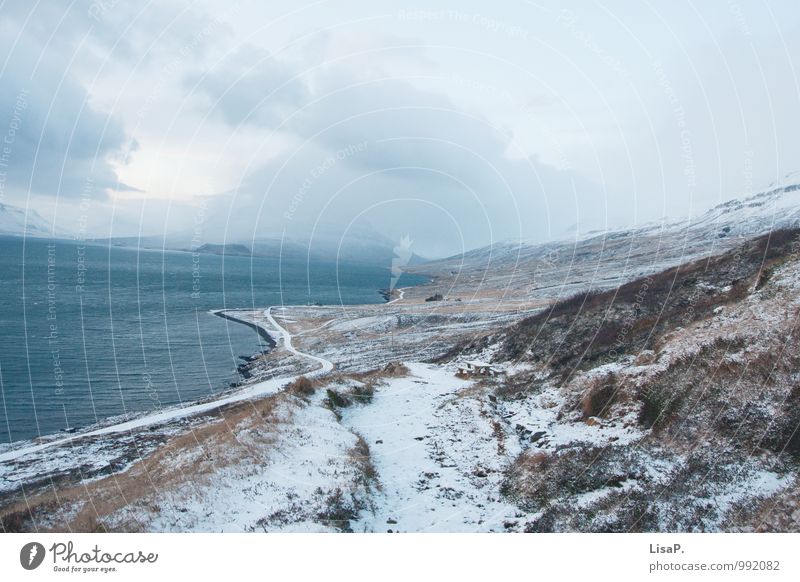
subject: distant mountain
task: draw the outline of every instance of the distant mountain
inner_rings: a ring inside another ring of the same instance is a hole
[[[11,235],[41,237],[48,237],[53,235],[51,224],[35,211],[31,209],[27,210],[9,205],[0,203],[0,234],[5,235]]]
[[[311,241],[294,238],[262,238],[252,241],[253,254],[257,256],[280,256],[284,258],[307,259],[361,263],[391,268],[399,244],[376,233],[361,232],[357,234],[350,232],[344,238],[338,233],[316,233]],[[407,264],[414,265],[425,263],[427,259],[412,253]]]
[[[395,249],[399,244],[373,231],[362,230],[358,232],[349,231],[344,237],[339,233],[334,232],[328,233],[318,232],[314,234],[312,239],[300,237],[261,237],[249,240],[237,239],[231,236],[226,243],[210,241],[199,244],[192,232],[172,233],[165,236],[159,235],[132,236],[94,239],[95,243],[155,250],[195,251],[205,253],[232,256],[246,256],[305,260],[340,261],[360,263],[390,268],[395,257]],[[425,258],[412,253],[408,261],[408,265],[418,265],[426,262]]]
[[[591,288],[597,290],[614,288],[630,280],[693,260],[721,253],[740,245],[746,240],[781,229],[800,227],[800,184],[791,184],[771,189],[753,196],[720,204],[696,217],[658,222],[535,244],[528,242],[501,242],[454,256],[407,269],[411,273],[431,276],[452,295],[473,293],[485,286],[505,288],[507,297],[527,298],[531,296],[559,298]]]
[[[547,256],[558,254],[573,261],[601,247],[606,253],[619,245],[629,250],[632,243],[639,247],[654,244],[661,248],[661,255],[664,259],[675,251],[683,261],[690,255],[702,255],[716,247],[728,247],[743,238],[751,238],[773,230],[800,226],[800,184],[791,184],[774,188],[743,199],[735,199],[719,204],[697,217],[657,221],[642,225],[605,231],[595,231],[545,243],[517,242],[504,241],[451,257],[427,263],[422,270],[437,269],[441,264],[453,269],[471,268],[490,263],[497,267],[513,263],[521,267],[530,260],[541,261]]]
[[[204,244],[196,248],[195,252],[209,254],[233,256],[251,256],[251,251],[247,246],[240,244],[212,244]]]
[[[789,228],[800,225],[800,184],[790,184],[765,191],[746,198],[733,199],[718,205],[698,216],[690,218],[657,221],[634,227],[605,231],[595,231],[578,238],[587,239],[602,237],[627,237],[632,234],[641,235],[657,232],[683,232],[689,234],[692,239],[706,240],[733,237],[751,237],[779,228]]]

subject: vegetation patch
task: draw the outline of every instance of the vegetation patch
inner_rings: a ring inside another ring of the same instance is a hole
[[[580,407],[585,419],[593,417],[607,418],[610,408],[621,399],[621,386],[617,381],[615,374],[608,374],[603,377],[593,386],[586,391],[580,401]]]
[[[314,381],[305,376],[300,376],[286,387],[287,392],[302,397],[309,397],[316,393],[316,385]]]

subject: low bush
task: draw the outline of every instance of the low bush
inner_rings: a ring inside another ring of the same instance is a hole
[[[352,500],[338,487],[324,500],[323,506],[317,516],[318,520],[324,525],[335,528],[344,532],[351,532],[350,521],[357,518],[357,511]]]
[[[673,421],[679,409],[683,399],[675,390],[671,390],[665,386],[650,385],[652,386],[646,386],[639,391],[638,397],[642,404],[639,414],[639,421],[643,426],[657,430],[667,425]]]
[[[326,397],[326,403],[331,409],[340,408],[345,408],[351,406],[353,402],[348,396],[330,388],[326,390],[327,399]]]
[[[310,396],[314,394],[316,390],[316,387],[313,381],[305,376],[300,376],[289,384],[286,389],[290,393],[299,396]]]
[[[599,417],[603,418],[607,417],[609,410],[613,404],[619,400],[620,392],[620,388],[614,375],[610,374],[600,380],[597,384],[586,391],[581,399],[580,405],[584,418],[595,417]]]
[[[364,383],[355,385],[350,392],[350,396],[355,403],[364,404],[369,404],[372,400],[374,396],[375,390],[374,382],[369,381]]]

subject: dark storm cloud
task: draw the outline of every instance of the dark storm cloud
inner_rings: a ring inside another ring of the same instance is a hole
[[[250,173],[231,197],[220,204],[231,215],[225,222],[226,230],[249,233],[256,238],[267,233],[286,232],[289,236],[306,237],[314,229],[341,233],[363,221],[393,239],[410,232],[419,251],[438,256],[507,238],[547,238],[564,230],[555,224],[603,225],[605,196],[600,187],[571,172],[562,172],[526,156],[513,157],[513,135],[505,128],[492,126],[485,118],[463,111],[443,95],[421,90],[400,79],[363,80],[343,69],[313,78],[314,92],[295,90],[295,99],[273,102],[267,97],[281,79],[292,79],[288,66],[271,63],[269,71],[227,86],[220,75],[213,80],[231,104],[243,104],[247,111],[231,106],[225,120],[235,127],[242,123],[257,126],[267,122],[291,136],[296,145]]]
[[[249,76],[239,70],[213,76],[212,83],[220,97],[225,120],[235,127],[242,123],[257,126],[267,124],[289,134],[298,145],[250,173],[230,201],[228,228],[257,233],[284,231],[303,238],[313,228],[340,231],[355,221],[366,220],[393,239],[408,231],[417,242],[417,248],[431,254],[449,254],[505,238],[545,238],[554,234],[551,224],[603,225],[605,196],[600,187],[571,172],[562,172],[515,152],[512,133],[458,107],[443,95],[423,90],[399,79],[364,79],[342,68],[315,76],[305,89],[294,88],[292,95],[273,100],[275,88],[293,77],[287,65],[271,61],[268,69]]]
[[[8,57],[0,76],[0,111],[7,165],[5,180],[6,190],[72,197],[87,193],[94,195],[107,189],[129,189],[119,183],[113,165],[114,160],[122,161],[136,147],[136,143],[127,137],[119,121],[93,108],[86,90],[66,73],[63,60],[25,37],[14,39],[8,26],[1,26],[0,52]]]
[[[115,73],[122,67],[133,67],[146,76],[150,61],[174,59],[188,53],[199,59],[213,42],[230,35],[230,28],[221,20],[228,12],[211,17],[194,10],[190,4],[169,1],[145,5],[114,0],[79,0],[69,3],[46,0],[38,3],[15,1],[4,3],[0,15],[0,54],[6,59],[0,63],[0,130],[9,128],[11,143],[6,143],[3,193],[56,195],[70,197],[85,195],[98,196],[110,190],[137,191],[134,187],[119,182],[115,167],[126,164],[138,147],[137,141],[126,132],[121,112],[112,114],[99,110],[92,102],[90,94],[78,79],[79,73],[102,87],[104,72]]]

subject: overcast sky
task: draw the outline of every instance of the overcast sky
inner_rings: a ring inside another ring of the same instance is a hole
[[[340,238],[373,229],[395,241],[409,234],[418,253],[434,257],[506,239],[548,240],[590,230],[696,214],[715,204],[764,189],[800,167],[800,82],[798,74],[800,8],[795,0],[619,2],[485,2],[283,1],[257,2],[81,0],[11,1],[0,4],[0,140],[0,202],[36,209],[62,231],[105,236],[193,231],[199,225],[204,240],[242,241],[283,235],[302,237],[315,229]]]

